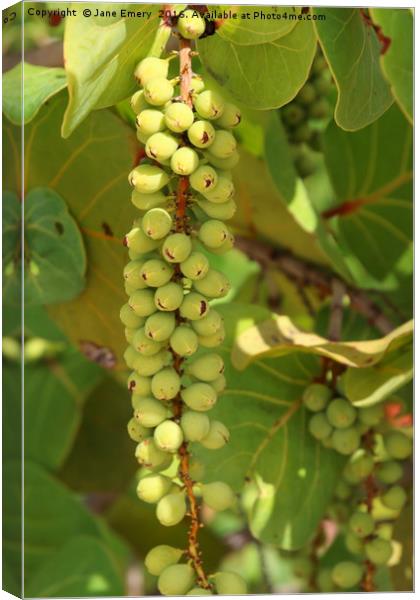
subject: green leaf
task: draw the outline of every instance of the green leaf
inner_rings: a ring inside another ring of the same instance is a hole
[[[3,75],[3,111],[6,117],[13,123],[19,125],[23,123],[27,124],[34,118],[43,104],[53,96],[67,86],[67,80],[65,71],[61,68],[52,68],[24,63],[18,64]],[[23,86],[23,107],[22,104],[22,84]]]
[[[380,54],[380,45],[374,30],[363,17],[361,8],[336,8],[314,7],[313,11],[314,15],[325,15],[325,20],[315,22],[320,43],[337,85],[338,91],[338,97],[335,112],[335,119],[338,125],[343,129],[351,131],[365,127],[380,117],[390,106],[393,100],[388,84],[383,77],[379,62]]]
[[[314,333],[304,332],[296,328],[288,316],[281,316],[273,315],[270,319],[249,328],[238,337],[232,351],[232,362],[237,369],[245,369],[250,363],[263,357],[282,356],[293,352],[313,354],[328,358],[346,366],[361,368],[371,366],[377,363],[388,353],[409,344],[413,335],[413,321],[408,322],[395,329],[384,337],[372,340],[368,340],[341,342],[332,342]]]
[[[413,559],[413,525],[414,521],[413,508],[413,500],[410,496],[409,501],[401,513],[396,524],[394,535],[395,539],[401,544],[402,555],[400,561],[390,569],[391,580],[395,591],[414,591],[413,572],[414,568]]]
[[[94,15],[97,8],[97,4],[77,4],[77,15],[66,21],[64,45],[65,63],[69,89],[69,103],[63,120],[62,131],[63,137],[68,137],[87,116],[93,110],[114,105],[134,92],[136,88],[133,72],[137,63],[146,56],[152,44],[158,25],[158,7],[154,5],[126,5],[126,9],[151,13],[144,16],[97,20],[83,16],[83,9],[90,9]],[[122,5],[116,4],[108,8],[114,9],[119,15]]]
[[[234,337],[252,324],[266,318],[269,311],[251,306],[232,304],[217,308],[224,316],[227,329],[226,341],[219,351],[225,361],[225,368],[228,385],[212,412],[212,416],[226,424],[231,434],[229,443],[222,449],[210,452],[198,446],[192,451],[206,466],[205,481],[223,480],[250,497],[246,505],[251,532],[262,541],[289,550],[300,548],[309,540],[330,501],[343,461],[338,454],[322,447],[308,432],[308,414],[301,404],[302,393],[321,367],[315,358],[296,354],[278,359],[259,360],[242,372],[237,372],[229,358]]]
[[[103,373],[97,365],[88,362],[78,351],[68,350],[58,358],[50,359],[44,362],[25,366],[25,457],[44,466],[49,469],[57,469],[62,465],[70,451],[80,424],[84,400]],[[48,445],[44,442],[48,438]]]
[[[261,44],[273,41],[287,34],[296,26],[300,12],[299,8],[293,7],[279,6],[275,7],[251,6],[214,5],[209,7],[210,12],[216,11],[219,13],[227,10],[228,18],[221,19],[221,23],[217,30],[217,34],[226,40],[237,45],[254,45]],[[287,17],[283,17],[279,15],[287,15]]]
[[[108,551],[106,546],[93,537],[80,535],[73,538],[45,563],[29,582],[25,589],[25,593],[30,597],[78,597],[121,596],[125,593],[124,583],[112,556]]]
[[[413,13],[409,10],[398,8],[391,9],[369,8],[374,23],[380,26],[383,35],[390,38],[390,45],[380,59],[384,74],[391,86],[392,92],[397,102],[409,121],[413,123],[413,25]]]
[[[351,368],[346,371],[342,378],[342,382],[344,387],[345,396],[357,406],[369,406],[383,401],[402,387],[413,378],[413,357],[412,348],[405,350],[392,353],[376,365],[372,367],[364,369],[357,369]]]
[[[236,100],[251,108],[265,110],[281,106],[292,100],[307,79],[316,49],[316,40],[312,23],[303,21],[298,23],[290,33],[279,39],[268,43],[250,46],[238,46],[217,36],[210,36],[198,41],[198,47],[200,58],[209,74]]]

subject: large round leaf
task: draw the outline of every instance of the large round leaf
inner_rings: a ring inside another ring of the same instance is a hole
[[[300,12],[300,8],[296,7],[278,6],[272,6],[268,7],[260,6],[251,6],[218,5],[209,7],[210,14],[214,14],[219,21],[219,26],[216,33],[226,40],[238,45],[255,45],[269,42],[277,39],[287,34],[296,26]]]

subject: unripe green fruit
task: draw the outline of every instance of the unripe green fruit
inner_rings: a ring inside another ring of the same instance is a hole
[[[393,537],[393,533],[394,529],[393,525],[389,523],[383,523],[379,525],[378,525],[376,529],[376,533],[379,538],[391,541]]]
[[[305,116],[305,112],[302,107],[295,103],[291,103],[284,107],[281,112],[281,115],[285,123],[292,126],[296,126],[303,120]]]
[[[168,409],[164,404],[153,398],[143,397],[145,398],[140,398],[136,404],[135,415],[136,420],[144,427],[149,428],[155,427],[164,421],[169,415]]]
[[[167,237],[162,247],[162,254],[167,261],[173,263],[177,263],[184,262],[188,258],[191,253],[192,247],[191,239],[188,235],[181,233],[175,233]]]
[[[307,142],[311,139],[312,131],[308,123],[305,122],[301,124],[293,131],[292,138],[294,142],[298,143]]]
[[[179,33],[183,38],[187,39],[194,40],[198,38],[204,33],[206,25],[205,26],[205,21],[196,10],[188,9],[180,14],[177,24]]]
[[[228,171],[236,167],[239,162],[240,157],[238,152],[234,152],[229,158],[221,159],[213,155],[209,152],[204,152],[205,158],[215,167],[224,171]]]
[[[303,395],[303,402],[306,408],[311,411],[316,412],[323,410],[330,399],[332,395],[330,388],[325,385],[317,383],[313,383],[306,388]]]
[[[213,126],[210,122],[202,120],[198,120],[191,125],[188,130],[188,138],[192,145],[199,148],[206,148],[210,146],[213,142],[215,138],[215,130]]]
[[[131,107],[133,111],[136,115],[140,113],[140,112],[149,108],[150,108],[144,96],[144,94],[143,90],[139,90],[133,94],[130,101]]]
[[[234,187],[233,183],[229,178],[224,175],[219,175],[217,183],[214,187],[208,190],[203,190],[202,192],[204,196],[207,201],[212,202],[218,204],[224,203],[233,198],[234,194]]]
[[[134,367],[139,375],[148,377],[154,375],[158,371],[165,366],[168,358],[168,354],[164,349],[162,351],[152,356],[144,356],[139,353],[139,359],[136,363]]]
[[[218,511],[223,511],[234,506],[236,499],[235,495],[229,485],[223,482],[213,482],[201,486],[203,500],[211,509]]]
[[[167,107],[165,111],[164,119],[167,126],[170,130],[179,133],[183,132],[190,128],[194,121],[194,114],[191,108],[186,104],[182,102],[174,102]]]
[[[191,328],[184,325],[182,325],[176,328],[170,339],[170,345],[173,351],[180,356],[185,357],[190,356],[195,353],[198,347],[198,338],[195,332]]]
[[[341,454],[346,455],[350,455],[359,447],[360,443],[360,436],[356,429],[352,427],[345,429],[338,429],[333,432],[332,437],[332,444],[334,449]]]
[[[348,532],[345,537],[345,544],[348,551],[353,554],[358,555],[362,555],[364,552],[364,543],[362,539],[351,532]]]
[[[161,106],[170,100],[173,96],[174,91],[171,82],[164,78],[155,78],[150,80],[145,84],[144,89],[144,96],[148,103],[154,106]]]
[[[151,474],[141,478],[136,488],[137,496],[146,503],[157,503],[163,496],[167,494],[172,485],[172,481],[169,478],[159,474]]]
[[[184,439],[182,429],[178,424],[171,420],[166,420],[157,426],[154,432],[154,437],[156,445],[163,450],[170,453],[175,453],[183,443]]]
[[[332,82],[328,73],[324,75],[324,73],[313,79],[312,84],[319,95],[326,96],[329,94],[332,88]]]
[[[238,107],[230,103],[226,103],[222,115],[216,122],[217,125],[222,128],[232,128],[237,126],[241,121],[241,113]]]
[[[150,395],[151,391],[151,380],[149,377],[141,376],[134,372],[128,376],[127,386],[130,391],[139,396],[146,396]]]
[[[229,232],[228,238],[223,243],[220,247],[216,248],[212,248],[211,251],[214,254],[218,255],[222,255],[230,251],[234,246],[234,239],[233,235]]]
[[[190,410],[183,413],[180,424],[186,440],[192,442],[200,441],[210,432],[210,421],[208,417],[205,413]]]
[[[145,145],[145,151],[148,157],[159,162],[168,160],[178,148],[178,142],[171,134],[164,132],[158,132],[149,137]]]
[[[315,89],[312,84],[308,82],[301,89],[297,95],[295,100],[300,104],[306,106],[310,104],[315,101],[317,95]]]
[[[172,493],[165,496],[159,501],[156,510],[156,516],[160,523],[165,526],[173,526],[182,521],[186,513],[186,503],[184,493],[175,492],[177,493]],[[189,588],[191,584],[187,587]]]
[[[154,295],[152,291],[147,289],[143,290],[137,290],[129,297],[128,302],[129,305],[136,314],[141,317],[146,317],[152,314],[156,311],[156,307],[154,301]]]
[[[235,201],[231,199],[221,204],[217,204],[213,202],[203,199],[199,198],[197,201],[198,206],[210,217],[213,219],[222,220],[229,220],[235,215],[237,208]]]
[[[144,284],[140,278],[140,270],[145,261],[136,260],[135,261],[131,261],[124,266],[123,275],[125,282],[137,288],[138,285],[142,286]]]
[[[195,573],[192,567],[186,564],[180,565],[175,564],[164,569],[158,580],[158,588],[161,594],[165,596],[181,596],[185,595],[194,583],[195,579]]]
[[[405,504],[407,500],[407,495],[404,489],[400,486],[394,485],[382,495],[382,501],[385,506],[394,510],[400,510]]]
[[[328,117],[330,110],[330,104],[326,98],[319,98],[318,100],[309,106],[309,116],[315,119],[322,119]]]
[[[140,442],[150,436],[150,430],[142,426],[135,418],[131,418],[127,425],[127,428],[129,436],[133,441]]]
[[[126,341],[130,344],[132,344],[134,338],[135,332],[136,334],[137,329],[133,328],[125,328],[124,331]]]
[[[295,168],[298,174],[302,179],[308,177],[314,173],[316,169],[316,164],[314,160],[310,155],[305,152],[298,156],[295,162]]]
[[[201,76],[194,74],[193,75],[190,84],[190,91],[195,93],[196,94],[197,94],[201,92],[205,89],[205,84]]]
[[[214,309],[210,309],[207,315],[201,319],[193,322],[192,326],[198,335],[203,336],[207,336],[215,334],[222,327],[223,321],[221,315]]]
[[[229,230],[223,222],[211,219],[202,224],[199,231],[199,238],[202,243],[206,246],[211,249],[220,247],[223,243],[229,236]]]
[[[124,360],[129,368],[135,370],[137,364],[138,358],[142,356],[131,346],[129,346],[124,352],[123,356]]]
[[[370,561],[376,565],[384,565],[388,562],[392,555],[392,545],[390,541],[380,538],[376,538],[368,543],[365,548],[367,557]]]
[[[144,164],[136,167],[131,171],[128,178],[129,182],[138,192],[148,194],[157,192],[167,184],[169,180],[169,177],[167,173],[157,166]]]
[[[233,155],[236,150],[237,143],[233,135],[228,131],[222,129],[216,131],[213,143],[211,145],[208,150],[211,154],[217,158],[223,159],[228,158]]]
[[[329,403],[326,411],[327,417],[332,426],[338,429],[344,429],[350,427],[356,419],[357,415],[356,409],[346,400],[342,398],[336,398]]]
[[[134,75],[137,80],[141,85],[143,87],[150,81],[157,78],[166,78],[168,74],[169,62],[166,60],[154,57],[146,57],[138,64],[135,70]]]
[[[144,262],[140,270],[140,279],[145,282],[146,285],[152,287],[161,287],[168,283],[171,279],[175,270],[164,261],[156,259],[152,259]]]
[[[397,431],[391,431],[384,436],[384,442],[385,448],[390,457],[399,460],[403,460],[409,457],[412,453],[412,443],[411,439],[401,432]]]
[[[135,313],[131,306],[127,303],[121,307],[120,314],[120,319],[125,326],[131,328],[137,328],[142,326],[144,322],[144,319]]]
[[[311,434],[318,440],[323,440],[327,438],[331,435],[332,431],[332,427],[328,421],[324,413],[319,413],[314,415],[310,418],[308,427]]]
[[[185,296],[182,304],[180,308],[180,313],[182,317],[190,320],[195,321],[200,319],[206,316],[209,310],[209,306],[207,301],[205,297],[195,292],[191,292]]]
[[[200,293],[210,298],[220,298],[226,296],[230,289],[230,283],[226,276],[221,272],[214,269],[209,269],[209,270],[205,277],[199,280],[194,281],[194,288]]]
[[[210,336],[199,336],[199,342],[200,346],[207,348],[214,348],[221,345],[225,338],[225,331],[223,325],[219,331],[214,334]]]
[[[323,139],[322,135],[320,131],[314,131],[313,129],[312,133],[311,138],[308,143],[310,147],[311,148],[315,151],[317,152],[321,152],[323,148]]]
[[[374,468],[374,461],[372,456],[360,448],[351,458],[346,468],[352,479],[357,482],[360,482],[371,474]]]
[[[133,227],[130,231],[125,237],[125,245],[139,254],[145,254],[157,248],[160,242],[153,240],[146,235],[141,228],[137,227]]]
[[[125,282],[124,284],[124,288],[126,295],[130,296],[131,295],[138,289],[143,289],[148,286],[140,285],[131,285]]]
[[[142,329],[137,330],[133,337],[133,341],[132,345],[137,351],[146,356],[151,356],[158,353],[162,348],[162,344],[150,339],[145,333],[144,328],[140,328]]]
[[[193,410],[198,411],[206,411],[211,409],[215,404],[217,400],[217,394],[213,387],[204,383],[193,383],[181,391],[181,396],[186,405]]]
[[[328,68],[327,62],[322,54],[317,54],[319,55],[315,56],[313,64],[311,68],[311,72],[315,74],[317,74],[321,73],[326,69]]]
[[[347,589],[351,588],[355,586],[361,581],[363,574],[363,568],[359,564],[348,561],[343,561],[334,566],[332,573],[332,578],[335,584],[339,587],[343,589]]]
[[[318,574],[316,579],[318,587],[320,592],[329,593],[327,592],[332,592],[335,590],[335,586],[334,582],[332,578],[332,569],[322,569]]]
[[[209,269],[209,262],[206,256],[199,252],[192,252],[188,258],[180,264],[180,268],[183,275],[188,278],[192,280],[197,280],[201,279],[206,276]]]
[[[359,421],[366,425],[373,426],[378,425],[383,418],[384,415],[383,410],[383,404],[378,404],[368,407],[363,407],[358,409],[358,417]]]
[[[226,571],[215,573],[214,577],[215,585],[218,595],[243,595],[247,594],[247,587],[245,582],[241,576],[235,573]]]
[[[144,326],[146,335],[150,338],[156,341],[165,341],[171,336],[176,326],[175,314],[171,313],[165,313],[159,312],[150,316],[146,321]]]
[[[152,379],[151,387],[153,395],[160,400],[171,400],[178,394],[181,384],[180,378],[177,372],[172,367],[168,367],[163,369],[154,375]]]
[[[222,116],[225,105],[224,101],[220,94],[211,90],[205,90],[198,95],[194,100],[194,106],[198,114],[205,119],[209,119],[212,120],[217,119]]]
[[[207,353],[197,358],[189,363],[187,368],[187,372],[197,378],[203,381],[208,382],[212,381],[224,372],[224,362],[221,356],[215,353]]]
[[[166,568],[178,562],[184,553],[181,549],[175,548],[168,545],[158,545],[150,550],[146,556],[144,562],[147,569],[151,575],[159,576]]]
[[[216,450],[221,448],[229,441],[230,437],[230,433],[224,424],[218,421],[210,421],[210,430],[208,434],[201,440],[201,444],[208,449]]]
[[[167,454],[156,446],[153,438],[147,438],[139,443],[136,449],[135,455],[139,463],[146,467],[151,468],[156,468],[163,464],[167,462]]]
[[[165,285],[157,289],[154,297],[156,306],[159,310],[164,311],[174,311],[179,308],[183,301],[184,297],[184,292],[182,286],[174,282],[170,282]]]
[[[194,587],[185,595],[190,596],[206,596],[213,595],[211,591],[210,590],[199,587]]]
[[[375,527],[375,523],[372,517],[369,513],[364,513],[359,511],[354,513],[351,517],[349,522],[349,526],[352,532],[360,538],[364,538],[368,536],[373,532]]]
[[[224,391],[226,387],[226,379],[224,375],[221,375],[218,377],[209,384],[214,388],[217,393],[220,393]]]
[[[196,170],[199,165],[199,157],[197,153],[191,148],[187,146],[183,146],[174,152],[171,158],[170,165],[175,174],[186,176],[192,174]]]
[[[382,482],[386,484],[392,484],[399,480],[403,475],[403,468],[398,462],[394,461],[389,461],[380,465],[378,469],[376,474],[378,479]]]
[[[195,172],[190,176],[189,181],[192,188],[202,193],[215,188],[218,181],[218,177],[217,173],[210,165],[204,165],[197,168]]]
[[[330,509],[333,519],[340,523],[344,523],[348,521],[350,514],[350,510],[348,505],[344,503],[340,502],[336,502],[330,506]]]
[[[146,136],[150,136],[165,129],[165,121],[163,113],[161,111],[154,109],[147,109],[142,111],[137,115],[136,122],[138,129],[141,134]]]
[[[302,579],[306,579],[310,576],[313,569],[312,561],[306,556],[301,556],[303,557],[298,557],[293,560],[292,566],[293,574],[297,577]]]
[[[137,129],[136,134],[137,139],[141,144],[145,145],[147,141],[150,136],[142,133],[139,129]]]
[[[166,204],[167,199],[164,193],[158,192],[151,194],[145,194],[141,193],[136,190],[133,190],[131,196],[131,200],[134,206],[140,210],[146,211],[153,208],[160,207]]]

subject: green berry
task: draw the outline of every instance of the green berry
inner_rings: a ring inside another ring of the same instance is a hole
[[[383,404],[377,404],[367,407],[363,407],[358,409],[358,418],[360,422],[366,425],[373,426],[378,425],[382,420],[384,415],[383,410]]]
[[[193,74],[190,84],[190,91],[193,93],[197,94],[201,92],[205,89],[205,85],[203,79],[199,75]]]
[[[134,260],[127,263],[123,270],[123,274],[124,280],[127,284],[132,285],[136,289],[138,289],[137,286],[143,287],[143,282],[140,277],[140,270],[144,262],[139,260]]]
[[[165,526],[173,526],[179,523],[184,518],[187,508],[184,494],[179,492],[172,493],[165,496],[158,502],[156,510],[156,516],[160,523]],[[189,588],[191,584],[187,587]]]
[[[313,569],[313,565],[311,560],[307,556],[302,556],[294,559],[292,565],[293,574],[297,577],[302,579],[306,579],[310,576]]]
[[[186,39],[194,40],[200,37],[204,33],[206,25],[205,24],[205,20],[203,19],[198,11],[191,9],[187,9],[180,14],[177,22],[178,30],[181,36]]]
[[[156,290],[154,298],[155,304],[158,309],[162,311],[173,311],[179,308],[183,302],[184,296],[184,292],[182,286],[174,282],[170,282]]]
[[[140,133],[145,136],[152,136],[152,135],[162,131],[165,129],[165,121],[163,113],[161,111],[154,109],[147,109],[142,111],[137,115],[136,122],[137,127]]]
[[[146,335],[157,342],[164,341],[170,338],[176,326],[175,314],[171,313],[165,313],[159,312],[149,316],[144,325]]]
[[[176,328],[170,339],[170,345],[173,351],[180,356],[184,357],[188,357],[195,353],[198,347],[198,339],[197,335],[190,327],[183,325]]]
[[[127,428],[129,436],[133,441],[140,442],[150,436],[150,431],[146,428],[141,425],[135,418],[131,418],[127,425]]]
[[[161,78],[154,78],[148,81],[144,86],[144,96],[148,103],[154,106],[162,106],[172,98],[174,92],[172,84],[165,78],[159,77]]]
[[[223,571],[224,572],[219,572],[214,575],[215,586],[218,594],[221,595],[243,595],[247,594],[247,587],[245,582],[241,576],[233,572]]]
[[[300,143],[307,142],[311,139],[312,131],[308,123],[304,122],[304,123],[300,124],[294,131],[292,135],[293,141],[296,143]]]
[[[348,551],[353,554],[358,555],[363,555],[364,551],[364,543],[362,538],[358,536],[351,532],[347,532],[345,538],[345,544]]]
[[[322,54],[317,54],[319,55],[315,56],[313,64],[311,68],[311,72],[315,74],[319,74],[321,73],[328,68],[327,62]]]
[[[129,368],[135,370],[137,364],[138,358],[142,356],[131,346],[129,346],[125,351],[123,356],[124,360]]]
[[[138,422],[144,427],[149,428],[155,427],[164,421],[168,416],[168,409],[164,404],[153,398],[144,397],[139,399],[136,404],[135,417]]]
[[[143,90],[138,90],[140,91],[135,92],[131,98],[130,103],[133,111],[136,115],[140,113],[142,111],[146,109],[150,108],[144,96],[144,94]]]
[[[200,293],[210,298],[220,298],[226,296],[230,289],[230,283],[226,276],[221,272],[214,269],[210,269],[204,278],[194,281],[194,288]]]
[[[192,174],[196,170],[199,165],[199,158],[197,153],[191,148],[187,146],[183,146],[174,152],[171,158],[170,165],[175,174],[186,176]]]
[[[146,57],[136,67],[134,74],[139,83],[143,88],[150,80],[157,79],[166,78],[168,74],[169,62],[166,60],[154,57]]]
[[[207,301],[205,297],[195,292],[191,292],[185,296],[182,304],[180,308],[180,313],[182,317],[190,320],[195,321],[202,318],[206,316],[209,310],[209,306]]]
[[[382,523],[376,526],[376,533],[379,538],[391,541],[393,537],[393,533],[394,529],[393,525],[389,523]]]
[[[370,535],[374,530],[375,526],[375,522],[370,514],[358,511],[354,513],[351,517],[349,522],[349,526],[352,532],[357,536],[361,538],[364,538]]]
[[[125,328],[124,331],[125,338],[128,343],[131,344],[132,344],[134,338],[135,332],[136,334],[137,329],[133,328]]]
[[[164,193],[158,192],[151,194],[147,194],[141,193],[136,190],[133,190],[131,196],[131,201],[135,207],[142,211],[146,211],[152,208],[161,207],[166,204],[167,199]]]
[[[167,367],[155,374],[152,379],[151,386],[152,392],[155,397],[160,400],[170,400],[176,397],[180,389],[181,381],[177,372],[171,367]]]
[[[142,329],[137,330],[133,337],[132,345],[137,351],[146,356],[151,356],[158,353],[162,348],[162,344],[150,339],[145,333],[144,328],[140,328]]]
[[[371,474],[374,468],[374,461],[372,456],[360,448],[351,458],[346,468],[352,479],[357,482],[360,482]]]
[[[209,262],[206,256],[199,252],[192,252],[188,258],[180,264],[180,269],[183,275],[188,278],[192,280],[199,280],[206,276],[209,269]]]
[[[332,573],[332,578],[335,584],[339,587],[343,589],[348,589],[353,587],[360,583],[363,575],[363,570],[362,566],[356,563],[348,561],[343,561],[334,566]]]
[[[386,484],[391,484],[395,483],[402,478],[403,474],[403,468],[398,462],[394,461],[387,461],[379,466],[376,474],[378,479],[382,482]]]
[[[188,138],[192,145],[200,149],[209,147],[214,141],[216,132],[213,126],[210,122],[203,120],[197,120],[189,127],[188,132]]]
[[[156,259],[152,259],[143,263],[139,273],[140,279],[144,281],[147,286],[152,287],[159,287],[163,286],[169,282],[173,276],[174,270],[169,264],[161,260]]]
[[[178,424],[171,420],[165,420],[157,426],[154,432],[154,439],[157,447],[167,452],[175,453],[183,443],[183,433],[181,428]]]
[[[193,322],[192,326],[198,335],[203,336],[207,336],[212,335],[219,331],[222,325],[223,321],[221,315],[214,309],[210,309],[207,315],[201,319]]]
[[[224,362],[221,356],[215,353],[207,353],[197,358],[189,363],[187,369],[188,373],[201,380],[201,381],[208,382],[212,381],[224,372]]]
[[[135,455],[139,463],[146,467],[151,468],[156,468],[163,464],[167,461],[167,453],[166,453],[157,447],[153,439],[154,438],[146,438],[145,440],[141,441],[138,445],[136,449]]]
[[[168,545],[158,545],[150,550],[146,556],[144,562],[147,569],[151,575],[159,576],[167,567],[177,563],[183,555],[183,551],[177,548],[172,547]]]
[[[326,593],[335,591],[335,586],[334,582],[332,578],[332,569],[321,569],[318,574],[316,579],[318,587],[320,592]]]
[[[146,317],[152,314],[156,311],[156,307],[154,301],[154,295],[152,291],[147,289],[145,290],[137,290],[128,298],[128,303],[131,308],[138,316],[142,317]]]
[[[185,595],[194,583],[195,579],[195,573],[193,569],[190,565],[182,564],[183,565],[174,564],[176,565],[171,565],[165,568],[159,577],[158,582],[158,588],[161,594],[165,596],[181,596]]]
[[[217,400],[217,394],[213,387],[205,383],[193,383],[181,391],[181,396],[186,405],[193,410],[203,412],[210,410],[215,404]]]
[[[346,455],[350,455],[359,447],[360,443],[360,435],[354,427],[350,427],[345,429],[338,429],[333,432],[332,437],[332,444],[334,449],[341,454]]]
[[[211,145],[209,148],[210,153],[217,158],[223,159],[228,158],[235,153],[237,144],[234,136],[228,131],[222,129],[216,131],[213,143]]]
[[[331,79],[328,73],[322,73],[317,77],[313,79],[312,84],[319,95],[323,96],[327,96],[330,92],[332,88],[332,84]]]
[[[159,162],[168,160],[178,148],[178,141],[173,136],[166,132],[158,132],[149,137],[145,145],[145,151],[148,157]]]
[[[206,190],[201,190],[206,200],[217,204],[224,203],[233,198],[234,194],[234,186],[232,181],[227,177],[223,175],[220,175],[215,186]]]
[[[390,457],[395,459],[402,460],[407,459],[412,453],[412,443],[411,439],[401,432],[397,431],[391,431],[384,436],[384,442],[385,448]]]
[[[211,508],[216,511],[223,511],[234,506],[236,499],[235,495],[229,485],[223,482],[212,482],[214,483],[204,484],[201,486],[203,501]]]
[[[169,180],[169,177],[167,173],[157,166],[144,164],[136,167],[130,172],[128,179],[130,184],[140,193],[149,194],[157,192],[167,184]]]
[[[151,389],[151,380],[149,377],[141,376],[134,372],[129,375],[128,379],[127,384],[128,389],[135,394],[141,396],[146,396],[150,395]]]
[[[390,541],[380,538],[376,538],[368,543],[365,548],[367,557],[370,561],[376,565],[384,565],[388,562],[392,555],[392,545]]]
[[[180,263],[185,261],[191,253],[192,247],[191,239],[188,235],[181,233],[176,233],[168,236],[165,241],[162,247],[162,254],[167,261],[173,263]]]
[[[194,121],[194,114],[191,108],[186,104],[182,102],[175,102],[166,107],[164,118],[166,125],[171,131],[178,133],[183,132],[190,128]]]
[[[407,495],[404,489],[400,486],[394,485],[382,495],[382,501],[385,506],[391,509],[396,510],[401,510],[405,504],[407,500]]]
[[[190,596],[204,596],[213,595],[211,591],[210,590],[199,587],[194,587],[185,595]]]
[[[205,448],[214,450],[222,448],[230,439],[230,433],[226,426],[222,423],[218,421],[210,421],[210,428],[209,432],[200,442]]]
[[[221,117],[217,119],[216,123],[219,127],[224,128],[232,128],[237,126],[241,121],[241,113],[238,107],[230,103],[226,103]]]
[[[144,319],[140,316],[134,312],[133,308],[127,303],[122,306],[120,313],[120,319],[126,327],[135,328],[141,327],[144,323]]]
[[[319,413],[312,416],[309,421],[309,430],[315,439],[319,440],[323,440],[327,438],[331,435],[332,431],[332,427],[328,421],[324,413]]]
[[[220,393],[224,391],[226,387],[226,379],[224,375],[221,375],[218,377],[209,384],[214,388],[217,393]]]
[[[309,105],[314,102],[317,96],[315,89],[311,83],[306,83],[299,92],[296,97],[296,101],[300,104],[305,106]]]
[[[200,441],[210,432],[210,421],[206,413],[189,410],[182,415],[180,424],[186,440],[192,442]]]
[[[303,120],[305,116],[305,112],[302,107],[295,103],[290,103],[289,105],[285,106],[282,110],[281,114],[283,119],[286,124],[293,126],[297,125]]]
[[[222,170],[227,171],[233,169],[239,162],[240,157],[238,152],[234,152],[229,158],[221,159],[213,155],[209,152],[204,152],[205,158],[215,167]]]
[[[356,419],[357,415],[356,409],[346,400],[342,398],[336,398],[329,403],[326,412],[328,420],[332,426],[338,429],[344,429],[350,427]]]
[[[165,366],[168,357],[168,353],[163,349],[162,351],[152,356],[144,356],[139,353],[139,358],[136,362],[134,368],[139,375],[147,377],[154,375],[158,371]]]
[[[145,254],[155,249],[159,246],[159,241],[153,240],[146,235],[140,227],[133,227],[130,231],[125,237],[125,245],[131,250],[133,250],[140,255]]]
[[[221,345],[225,338],[225,331],[223,325],[215,334],[208,336],[199,336],[198,340],[200,345],[201,346],[207,348],[214,348]]]
[[[213,202],[203,199],[197,199],[197,204],[207,215],[213,219],[222,220],[229,220],[235,215],[237,208],[235,201],[231,199],[221,204],[217,204]]]
[[[330,104],[326,98],[320,98],[309,107],[309,116],[315,119],[322,119],[328,117],[330,110]]]
[[[147,503],[157,503],[163,496],[167,494],[172,485],[172,481],[169,478],[159,474],[150,474],[140,479],[136,489],[137,495],[141,500]]]
[[[211,90],[207,90],[200,93],[194,100],[194,106],[198,114],[203,118],[212,120],[217,119],[222,116],[225,105],[223,98],[216,92]]]
[[[205,192],[215,188],[218,181],[218,177],[217,173],[210,165],[204,165],[197,168],[191,175],[189,179],[190,184],[193,189],[201,193],[205,193]]]
[[[202,243],[210,249],[215,248],[219,248],[223,243],[229,236],[229,231],[225,224],[221,221],[212,219],[202,224],[199,231],[199,238]]]
[[[306,408],[311,411],[316,412],[323,410],[332,396],[331,390],[325,385],[317,383],[313,383],[306,388],[303,395],[303,402]]]

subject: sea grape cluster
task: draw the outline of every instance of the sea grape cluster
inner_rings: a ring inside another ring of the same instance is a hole
[[[206,88],[201,77],[190,76],[188,95],[183,94],[182,78],[168,79],[168,59],[147,56],[136,68],[135,76],[141,88],[132,96],[131,105],[136,115],[137,137],[144,146],[145,159],[129,173],[129,182],[133,188],[131,200],[139,213],[125,239],[130,260],[124,270],[125,289],[129,299],[120,312],[128,345],[123,358],[132,371],[127,380],[132,396],[133,417],[128,424],[129,435],[137,444],[135,455],[142,469],[136,492],[142,501],[156,505],[156,517],[163,526],[173,526],[195,511],[195,504],[201,501],[214,510],[222,511],[235,505],[236,497],[227,483],[215,481],[206,484],[193,480],[193,471],[185,471],[191,463],[191,443],[198,443],[210,450],[222,448],[229,440],[229,432],[223,423],[211,418],[211,411],[225,387],[224,362],[216,350],[225,338],[223,318],[212,305],[212,299],[225,297],[231,287],[225,275],[209,265],[208,253],[223,254],[233,247],[233,237],[225,223],[235,213],[234,190],[230,170],[238,161],[236,142],[232,130],[240,121],[240,112],[237,107],[224,101],[219,93]],[[204,580],[190,546],[185,551],[161,544],[150,551],[144,563],[151,574],[158,576],[158,588],[163,595],[246,594],[244,580],[234,573],[220,572]],[[196,39],[204,32],[204,21],[194,10],[186,10],[178,20],[178,32],[184,39]]]

